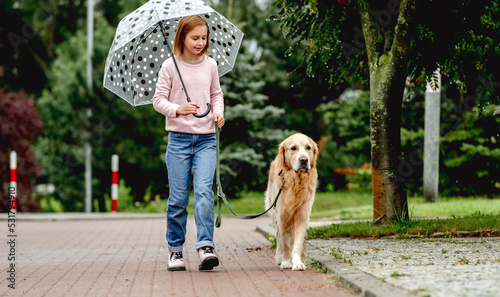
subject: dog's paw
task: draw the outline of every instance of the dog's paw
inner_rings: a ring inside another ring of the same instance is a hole
[[[278,265],[281,264],[282,260],[283,257],[282,257],[281,253],[276,253],[275,258],[276,262]]]
[[[306,268],[305,264],[304,264],[301,262],[297,263],[294,263],[292,269],[294,271],[304,271]]]
[[[275,261],[278,266],[281,265],[283,258],[281,254],[282,253],[278,253],[278,251],[275,256]]]
[[[304,271],[306,267],[304,263],[303,263],[301,259],[300,254],[294,254],[292,260],[293,265],[292,270],[295,271]]]
[[[288,260],[285,260],[281,262],[281,267],[282,271],[284,269],[291,269],[293,265],[292,266],[292,262]]]

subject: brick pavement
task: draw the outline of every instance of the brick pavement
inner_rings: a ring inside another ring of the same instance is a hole
[[[255,231],[257,225],[270,222],[268,217],[247,221],[240,220],[233,217],[223,217],[221,228],[215,230],[216,249],[222,263],[211,272],[198,272],[198,261],[194,246],[196,238],[194,220],[191,216],[188,223],[188,235],[184,253],[187,264],[187,271],[171,272],[166,271],[167,247],[165,236],[165,219],[160,218],[138,219],[123,219],[104,220],[94,217],[90,220],[23,220],[23,215],[19,214],[17,219],[16,274],[16,290],[8,289],[7,272],[2,268],[4,276],[0,278],[0,296],[221,296],[333,296],[344,297],[353,296],[337,286],[322,273],[312,269],[302,272],[282,271],[275,265],[273,257],[274,251],[270,249],[268,241],[260,234]],[[7,249],[4,243],[2,258],[7,258]]]

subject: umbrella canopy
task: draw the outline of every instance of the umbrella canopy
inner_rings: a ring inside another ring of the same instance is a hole
[[[183,16],[194,15],[198,14],[204,16],[210,29],[209,54],[217,62],[219,77],[232,70],[244,34],[235,26],[224,17],[200,0],[151,0],[140,7],[120,21],[106,61],[103,86],[134,106],[151,104],[158,78],[158,74],[163,62],[172,55],[167,45],[173,48],[173,42],[178,22]]]

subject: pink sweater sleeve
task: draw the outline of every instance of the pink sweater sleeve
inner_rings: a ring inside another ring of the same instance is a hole
[[[167,59],[163,64],[161,69],[159,73],[158,81],[156,86],[156,90],[152,100],[154,109],[158,112],[168,117],[176,117],[177,115],[176,111],[180,105],[173,103],[168,100],[170,93],[172,89],[173,73],[171,73],[172,68],[168,65],[172,63],[172,59]]]
[[[220,84],[218,73],[217,64],[213,62],[214,66],[212,69],[212,81],[210,93],[211,98],[210,99],[213,110],[213,113],[216,114],[224,115],[224,107],[223,94],[221,89]]]

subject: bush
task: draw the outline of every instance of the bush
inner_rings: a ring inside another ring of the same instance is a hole
[[[44,196],[40,198],[40,204],[41,212],[48,213],[55,213],[64,212],[64,209],[62,204],[60,201],[56,199],[52,196]]]
[[[338,189],[343,189],[347,185],[348,181],[344,175],[335,173],[335,168],[359,168],[364,164],[370,162],[370,141],[369,137],[370,133],[369,112],[369,93],[358,91],[346,91],[339,100],[320,105],[318,109],[323,115],[323,120],[325,123],[325,141],[320,147],[320,153],[318,159],[319,190],[323,191],[329,188]]]
[[[372,190],[372,175],[371,168],[361,168],[359,169],[358,169],[356,174],[348,174],[346,175],[346,179],[348,183],[347,186],[349,190],[352,190],[364,192],[371,192]]]
[[[124,180],[120,178],[118,188],[118,201],[117,205],[118,209],[117,212],[126,212],[131,211],[135,208],[134,201],[134,197],[131,193],[132,191],[131,187],[126,186]],[[112,212],[112,200],[109,194],[104,194],[105,205],[105,209],[101,211],[97,205],[97,200],[94,200],[94,209],[104,212]]]
[[[442,158],[440,170],[446,174],[441,174],[440,179],[440,183],[442,186],[442,192],[448,195],[459,195],[463,196],[488,194],[489,195],[500,195],[498,172],[500,171],[500,149],[498,145],[500,138],[498,134],[498,128],[500,125],[500,117],[493,116],[494,106],[488,106],[482,112],[476,107],[471,111],[465,114],[462,122],[455,130],[451,130],[441,138],[441,156]]]

